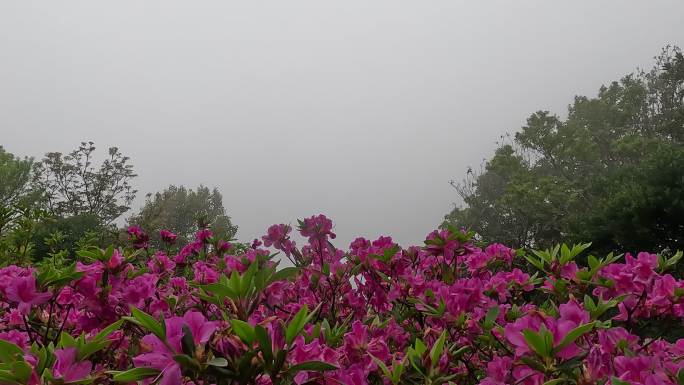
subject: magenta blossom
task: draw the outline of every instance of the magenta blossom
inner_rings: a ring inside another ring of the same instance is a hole
[[[149,235],[142,230],[139,226],[135,225],[128,227],[127,232],[129,235],[129,239],[133,244],[134,249],[145,249],[149,247]]]
[[[203,314],[198,312],[191,311],[186,313],[183,317],[174,317],[170,318],[165,321],[167,334],[168,346],[161,341],[155,336],[151,334],[144,336],[141,341],[143,347],[149,352],[138,355],[132,359],[136,367],[151,367],[162,371],[160,385],[181,385],[181,369],[178,363],[175,361],[174,356],[182,352],[181,345],[181,341],[183,334],[183,326],[187,326],[191,333],[196,344],[204,344],[208,342],[211,336],[218,327],[218,322],[212,321],[207,321]]]
[[[213,235],[212,231],[208,229],[202,229],[198,231],[197,231],[195,235],[195,240],[202,243],[208,243]]]
[[[288,234],[291,232],[291,227],[287,225],[283,224],[273,225],[269,227],[267,235],[261,237],[264,243],[264,246],[269,247],[273,246],[275,248],[284,252],[289,257],[293,251],[295,247],[295,242],[290,239]]]
[[[52,296],[52,294],[48,292],[41,293],[36,291],[36,281],[34,275],[29,275],[22,277],[16,277],[12,279],[9,285],[6,289],[6,294],[8,299],[18,303],[18,310],[25,315],[29,313],[32,306],[43,304],[49,300]]]
[[[73,347],[68,348],[54,350],[54,353],[57,358],[52,369],[52,373],[55,378],[63,380],[65,383],[74,382],[86,379],[90,373],[92,365],[90,361],[76,362],[77,349]]]
[[[160,237],[163,242],[170,244],[174,243],[177,239],[177,235],[172,232],[168,230],[165,229],[160,231]]]
[[[114,249],[112,255],[106,264],[107,268],[111,270],[115,269],[120,266],[123,261],[123,257],[118,249]]]
[[[319,243],[327,241],[328,238],[332,239],[336,238],[336,234],[332,232],[333,222],[324,215],[320,213],[319,215],[306,218],[300,222],[299,230],[301,235],[309,238],[309,242],[318,241]]]

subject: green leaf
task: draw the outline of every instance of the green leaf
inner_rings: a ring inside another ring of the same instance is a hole
[[[197,371],[201,370],[201,366],[199,362],[191,356],[183,354],[177,354],[173,356],[173,357],[176,362],[180,364],[182,368],[188,370]]]
[[[133,306],[129,309],[131,310],[132,317],[121,317],[130,321],[137,324],[147,330],[151,332],[161,340],[165,342],[166,338],[165,327],[164,327],[150,315],[140,310]]]
[[[561,258],[559,262],[560,262],[562,266],[564,264],[569,261],[572,257],[570,251],[570,250],[566,244],[562,244],[561,249]]]
[[[123,320],[119,320],[115,322],[104,328],[96,335],[92,338],[92,341],[101,341],[108,337],[110,334],[119,329],[119,328],[124,321]]]
[[[228,366],[228,362],[225,358],[219,357],[215,357],[213,358],[207,362],[207,365],[218,367],[224,367]]]
[[[110,325],[103,329],[88,342],[89,343],[79,344],[77,358],[78,361],[81,361],[93,354],[103,349],[108,346],[111,341],[105,339],[110,335],[110,334],[117,330],[124,321],[125,320],[119,320],[114,323]]]
[[[269,283],[286,280],[298,274],[300,270],[299,268],[295,267],[287,267],[273,274],[269,280]]]
[[[427,349],[426,345],[425,345],[421,339],[417,338],[415,341],[414,345],[414,349],[418,356],[422,356]]]
[[[593,322],[587,324],[581,325],[575,328],[569,332],[553,350],[554,354],[558,352],[576,340],[583,335],[591,331],[595,325]]]
[[[4,340],[0,340],[0,362],[9,363],[13,362],[17,360],[23,360],[23,350],[16,345],[12,343],[8,342]]]
[[[379,359],[370,353],[368,353],[372,359],[376,364],[382,371],[387,378],[392,378],[392,374],[388,368],[383,361]]]
[[[555,385],[563,383],[569,381],[565,379],[553,379],[548,381],[547,381],[542,384],[545,385]]]
[[[334,365],[321,361],[308,361],[306,362],[300,363],[290,367],[288,370],[288,373],[292,374],[296,373],[300,371],[322,371],[335,370],[339,368]]]
[[[631,385],[631,383],[630,382],[621,380],[616,377],[612,377],[611,380],[611,385]]]
[[[211,283],[213,284],[202,285],[201,288],[207,291],[215,294],[221,297],[226,297],[230,298],[234,300],[238,297],[238,294],[232,289],[226,285],[219,283]]]
[[[405,365],[405,360],[403,360],[397,364],[393,364],[393,369],[391,378],[394,385],[401,383],[400,382],[402,373],[403,373]]]
[[[541,372],[543,373],[546,369],[542,363],[536,358],[533,358],[529,356],[524,356],[520,358],[521,361],[531,368]]]
[[[241,280],[239,275],[237,271],[233,270],[229,279],[228,283],[228,287],[234,292],[238,295],[240,294]]]
[[[440,337],[436,340],[430,352],[430,357],[432,366],[435,367],[438,363],[443,351],[447,333],[446,330],[441,333]]]
[[[148,367],[138,367],[140,368],[135,368],[124,371],[111,371],[105,372],[113,375],[112,379],[116,382],[129,383],[138,381],[147,378],[159,376],[160,370]]]
[[[243,275],[240,280],[240,288],[239,292],[241,296],[245,296],[249,293],[254,289],[254,284],[253,279],[256,273],[258,268],[258,263],[254,261]]]
[[[63,331],[60,335],[58,346],[63,348],[72,347],[76,347],[79,345],[78,344],[75,338],[68,333]]]
[[[599,266],[599,261],[595,256],[591,255],[589,255],[588,258],[588,262],[589,266],[592,270]]]
[[[684,368],[682,369],[680,369],[677,374],[677,381],[678,385],[684,385]]]
[[[591,312],[596,309],[596,305],[595,303],[589,295],[585,295],[584,298],[584,306],[587,311]]]
[[[183,325],[182,328],[183,334],[181,340],[181,345],[182,351],[186,354],[190,356],[194,356],[196,348],[195,342],[192,333],[190,329],[187,325]]]
[[[274,363],[273,368],[273,372],[280,372],[281,369],[285,362],[287,351],[285,350],[279,350],[276,354]]]
[[[27,362],[23,361],[17,361],[12,364],[12,369],[16,377],[22,384],[26,384],[31,376],[32,370],[31,366]]]
[[[285,332],[286,342],[288,345],[292,343],[296,337],[301,331],[304,328],[308,311],[308,307],[305,303],[301,308],[299,312],[295,315],[288,325]]]
[[[256,325],[254,329],[256,339],[259,343],[259,347],[262,352],[264,360],[269,367],[273,360],[273,356],[271,340],[266,329],[259,325]]]
[[[108,261],[112,256],[114,251],[114,247],[113,245],[109,245],[107,249],[104,251],[102,261]]]
[[[540,259],[538,260],[533,257],[528,255],[524,255],[524,258],[531,264],[539,270],[544,271],[544,265],[543,260]]]
[[[231,319],[231,325],[233,330],[235,334],[239,336],[247,345],[251,346],[256,336],[254,329],[246,322],[241,320]]]
[[[8,385],[23,385],[21,382],[17,381],[16,377],[9,371],[4,370],[0,370],[0,383]]]
[[[500,311],[500,309],[498,306],[494,306],[488,310],[485,316],[483,325],[486,330],[490,330],[492,329]]]
[[[546,342],[544,338],[541,334],[536,333],[530,329],[526,329],[522,332],[526,342],[530,348],[540,356],[543,357],[548,357],[550,352],[546,349]]]

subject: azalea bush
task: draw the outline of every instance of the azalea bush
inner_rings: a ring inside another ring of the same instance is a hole
[[[683,254],[591,255],[586,244],[526,252],[498,244],[478,245],[469,233],[449,227],[429,233],[423,245],[402,248],[386,236],[372,241],[357,237],[346,250],[335,247],[332,221],[320,214],[298,222],[297,230],[307,241],[300,248],[292,238],[292,225],[272,225],[264,236],[247,247],[216,238],[208,228],[200,230],[191,243],[179,246],[176,234],[166,230],[157,235],[163,244],[159,249],[150,248],[150,236],[138,227],[128,228],[129,246],[101,248],[83,245],[73,257],[55,253],[36,266],[9,265],[0,269],[0,384],[45,384],[134,383],[170,385],[181,384],[432,384],[530,385],[573,384],[681,384],[684,380],[684,341],[675,336],[684,318],[684,282],[670,274]]]

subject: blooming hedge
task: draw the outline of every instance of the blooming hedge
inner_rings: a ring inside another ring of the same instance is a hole
[[[147,233],[138,228],[129,228],[130,245],[122,248],[86,248],[79,251],[73,266],[45,263],[35,267],[8,266],[0,269],[0,384],[86,384],[90,383],[231,384],[523,384],[681,384],[684,380],[684,339],[678,340],[657,325],[680,325],[684,315],[684,282],[667,273],[682,256],[681,252],[669,258],[643,252],[636,255],[597,257],[583,254],[589,245],[561,246],[528,254],[495,244],[479,248],[468,233],[451,229],[436,230],[427,236],[424,246],[400,247],[387,237],[354,240],[347,251],[335,248],[332,222],[322,214],[299,221],[298,231],[308,242],[300,249],[290,237],[290,225],[272,225],[265,236],[245,249],[213,237],[210,230],[201,230],[192,243],[177,246],[175,234],[163,230],[160,235],[166,246],[159,250],[149,249]],[[280,268],[269,248],[276,250],[294,266]]]

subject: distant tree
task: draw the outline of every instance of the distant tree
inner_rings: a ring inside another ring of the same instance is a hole
[[[96,168],[93,163],[96,148],[92,142],[82,142],[79,148],[67,155],[57,152],[47,153],[42,161],[36,164],[34,182],[34,187],[44,193],[46,206],[53,215],[59,217],[66,217],[86,215],[91,215],[97,218],[100,224],[109,225],[129,209],[137,191],[132,188],[130,182],[136,175],[128,157],[122,155],[116,147],[109,147],[107,158]]]
[[[42,259],[47,255],[51,248],[56,248],[66,251],[69,258],[73,258],[78,247],[78,242],[85,237],[90,237],[91,244],[96,246],[105,247],[111,244],[117,244],[119,234],[119,230],[112,226],[103,225],[97,216],[90,214],[82,214],[78,215],[65,217],[50,217],[44,218],[37,224],[32,239],[34,247],[36,259]]]
[[[0,145],[0,205],[7,206],[13,205],[27,195],[30,191],[29,186],[32,165],[34,160],[30,158],[19,158],[8,152]]]
[[[569,109],[567,119],[563,120],[545,111],[534,113],[512,140],[502,144],[480,172],[470,172],[461,183],[452,183],[463,200],[463,207],[457,207],[445,217],[445,222],[475,230],[484,240],[502,242],[517,247],[545,247],[563,241],[594,241],[595,248],[602,250],[655,250],[684,247],[684,124],[684,57],[677,47],[666,47],[651,71],[632,74],[601,88],[595,98],[577,96]]]
[[[10,228],[14,222],[21,214],[20,207],[29,205],[31,200],[35,198],[30,189],[30,181],[33,162],[32,158],[19,158],[8,152],[0,145],[0,236],[2,236],[4,231]]]
[[[184,241],[189,239],[201,228],[209,227],[215,235],[224,239],[232,239],[237,231],[237,226],[233,225],[223,205],[222,196],[216,188],[211,190],[205,186],[201,185],[194,190],[179,186],[172,185],[164,190],[153,195],[148,193],[146,202],[139,212],[129,219],[129,224],[138,225],[150,233],[153,241],[158,241],[158,232],[164,228],[175,233]]]

